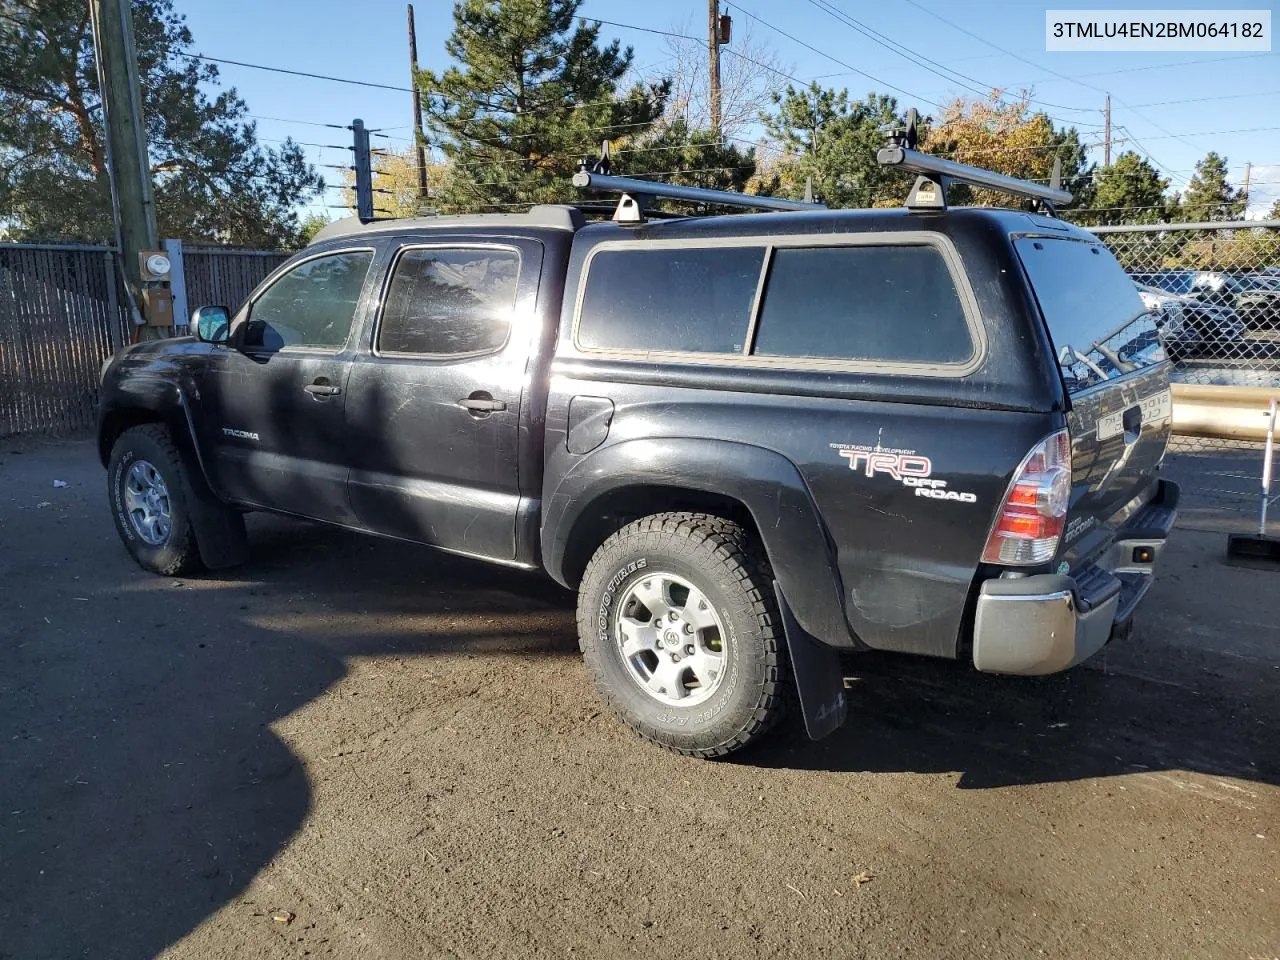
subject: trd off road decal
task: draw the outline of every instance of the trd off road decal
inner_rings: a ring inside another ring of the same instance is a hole
[[[932,478],[933,465],[931,459],[912,450],[832,443],[831,448],[848,461],[849,469],[870,478],[883,475],[915,490],[915,496],[961,503],[977,503],[976,494],[948,489],[948,481]]]

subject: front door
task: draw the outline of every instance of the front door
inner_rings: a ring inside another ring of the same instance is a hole
[[[200,409],[205,449],[213,451],[209,466],[219,493],[235,501],[333,522],[354,523],[346,493],[347,463],[344,413],[351,354],[348,349],[351,329],[363,304],[363,292],[374,256],[372,248],[317,254],[287,268],[245,305],[235,320],[231,344],[215,350],[201,385]]]
[[[349,433],[361,439],[353,449],[348,495],[362,526],[383,533],[495,560],[514,560],[516,517],[520,501],[518,469],[522,388],[533,339],[533,307],[541,261],[541,245],[533,241],[407,246],[398,251],[369,349],[361,352],[352,363],[346,412]]]

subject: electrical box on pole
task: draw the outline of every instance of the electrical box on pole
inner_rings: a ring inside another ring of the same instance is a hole
[[[354,119],[351,126],[353,133],[353,147],[355,178],[356,216],[363,222],[373,221],[374,215],[370,137],[361,119]]]

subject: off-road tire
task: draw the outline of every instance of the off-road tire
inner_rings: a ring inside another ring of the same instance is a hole
[[[125,430],[113,445],[108,467],[108,493],[116,529],[127,550],[139,565],[150,572],[170,576],[187,573],[200,567],[200,558],[191,517],[191,506],[195,498],[181,455],[174,444],[166,427],[159,424],[146,424]],[[139,536],[126,512],[124,498],[124,484],[130,465],[140,458],[150,462],[163,479],[169,495],[171,527],[164,544],[156,545],[148,543]]]
[[[621,719],[641,736],[669,750],[686,755],[707,758],[724,756],[757,741],[777,723],[790,700],[791,683],[785,643],[768,565],[761,548],[738,523],[717,516],[691,513],[663,513],[639,519],[618,530],[599,547],[586,568],[579,590],[577,616],[580,645],[599,692]],[[709,699],[688,708],[665,704],[647,694],[632,676],[613,635],[615,608],[632,584],[657,571],[676,574],[694,584],[714,606],[725,628],[725,674]]]

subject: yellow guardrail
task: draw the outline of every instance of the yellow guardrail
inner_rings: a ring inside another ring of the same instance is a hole
[[[1236,440],[1262,441],[1266,439],[1269,407],[1272,399],[1280,399],[1280,388],[1220,386],[1175,383],[1171,385],[1173,402],[1173,431],[1175,435]]]

